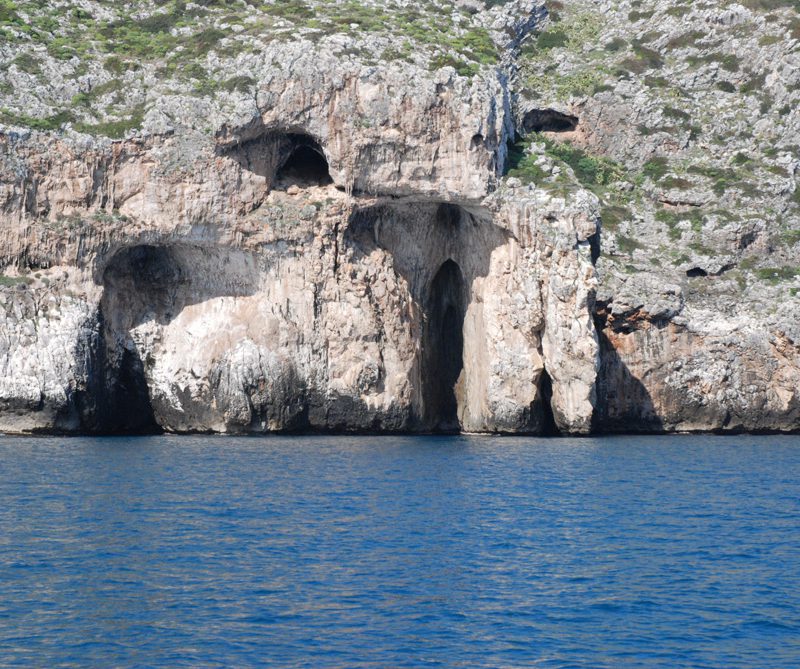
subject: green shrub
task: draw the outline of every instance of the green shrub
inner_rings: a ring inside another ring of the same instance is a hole
[[[781,233],[781,239],[782,243],[788,246],[793,246],[800,243],[800,230],[788,230]]]
[[[741,5],[753,10],[768,11],[773,11],[779,9],[786,8],[795,9],[796,11],[800,11],[800,1],[796,0],[740,0]]]
[[[118,76],[122,74],[126,71],[127,67],[126,63],[123,60],[116,56],[110,56],[104,60],[104,68],[113,74],[118,75]]]
[[[706,33],[699,30],[693,30],[673,38],[667,43],[666,48],[671,49],[680,49],[695,46],[697,42],[705,37]]]
[[[274,4],[262,4],[261,8],[265,13],[284,18],[293,19],[309,19],[315,17],[315,12],[311,7],[301,0],[275,0]]]
[[[29,74],[37,74],[41,73],[41,60],[32,54],[26,53],[21,53],[12,60],[12,63],[17,66],[20,70]]]
[[[244,93],[250,91],[256,85],[256,81],[251,77],[244,75],[239,75],[227,80],[221,84],[222,89],[228,92],[240,92]]]
[[[431,68],[435,70],[449,66],[454,68],[459,75],[467,77],[474,76],[480,70],[477,66],[468,62],[464,59],[453,56],[450,54],[439,54],[431,60]]]
[[[568,36],[563,30],[559,29],[549,31],[545,31],[538,36],[536,40],[536,45],[539,49],[544,50],[566,46],[568,42]]]
[[[17,5],[10,0],[0,0],[0,26],[9,25],[22,25],[22,21],[17,12]]]
[[[633,214],[630,209],[622,206],[614,205],[606,206],[601,210],[600,215],[603,227],[613,231],[617,229],[622,222],[633,219]]]
[[[624,169],[621,165],[605,158],[591,156],[584,151],[567,143],[562,143],[543,138],[546,145],[548,154],[570,166],[574,172],[577,179],[581,184],[589,188],[594,188],[606,186],[623,178],[625,173]]]
[[[10,125],[16,125],[30,128],[34,130],[47,131],[55,131],[60,129],[67,123],[73,120],[72,114],[66,111],[62,111],[51,116],[42,118],[38,117],[34,117],[22,114],[17,114],[5,109],[0,109],[0,123],[4,123]]]
[[[800,276],[800,268],[783,266],[785,267],[770,267],[757,269],[755,273],[758,278],[773,285],[783,281],[788,281]]]
[[[548,176],[540,166],[535,163],[538,156],[527,154],[507,171],[507,176],[519,179],[525,184],[535,184],[540,183]]]
[[[669,163],[667,159],[663,157],[655,157],[645,163],[642,169],[642,174],[654,181],[658,181],[664,177],[669,170]]]
[[[655,219],[667,226],[667,233],[670,239],[675,240],[680,239],[682,233],[678,226],[681,221],[685,221],[689,222],[695,234],[699,234],[702,230],[704,219],[704,214],[702,210],[695,208],[689,211],[683,212],[664,207],[656,212]]]
[[[693,183],[685,178],[672,175],[663,177],[659,182],[660,186],[667,189],[682,190],[687,190],[693,187]]]
[[[635,74],[642,74],[647,71],[653,69],[659,69],[663,67],[664,62],[659,53],[651,48],[645,46],[638,41],[633,42],[633,50],[636,57],[630,57],[624,60],[620,63],[620,67]]]
[[[628,42],[621,38],[614,38],[604,46],[605,50],[611,52],[617,52],[627,48]]]
[[[646,75],[644,79],[644,84],[651,88],[665,88],[669,87],[670,83],[666,78],[660,76],[652,75]]]
[[[740,86],[739,91],[744,94],[753,93],[761,91],[765,85],[766,77],[765,72],[760,74],[754,74],[744,83]]]
[[[617,235],[616,239],[619,250],[623,253],[630,255],[636,250],[645,248],[644,245],[637,240],[623,235]]]
[[[130,131],[140,128],[144,118],[145,110],[144,105],[140,105],[133,109],[128,118],[103,122],[97,124],[75,123],[76,130],[88,134],[106,137],[113,139],[123,139]]]
[[[683,121],[689,120],[692,117],[687,113],[682,110],[669,106],[663,108],[663,113],[666,117]]]
[[[33,279],[29,277],[21,276],[13,277],[9,277],[4,275],[0,275],[0,287],[5,287],[14,288],[18,286],[25,286],[29,285],[33,283]]]
[[[722,69],[731,72],[737,72],[740,67],[740,58],[734,54],[711,53],[700,56],[692,55],[686,59],[689,64],[694,65],[709,63],[718,63]]]
[[[639,42],[633,42],[633,50],[638,60],[645,69],[660,69],[665,64],[661,56],[657,51],[645,46]]]

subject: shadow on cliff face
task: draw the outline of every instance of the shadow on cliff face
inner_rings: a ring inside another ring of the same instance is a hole
[[[419,315],[419,322],[412,324],[420,343],[416,366],[412,377],[418,404],[413,421],[416,430],[458,433],[461,429],[460,418],[464,402],[463,379],[468,367],[477,363],[466,354],[465,322],[468,306],[476,298],[472,293],[473,281],[489,274],[492,251],[508,242],[509,232],[492,223],[489,214],[478,208],[472,209],[453,204],[426,201],[369,207],[354,212],[344,235],[344,251],[356,263],[381,250],[391,256],[392,266],[409,292],[408,298],[417,306],[412,312]]]
[[[148,321],[167,326],[186,307],[220,297],[242,297],[256,294],[258,270],[254,255],[232,248],[175,243],[158,245],[146,244],[123,248],[113,255],[103,267],[101,282],[104,289],[101,307],[104,316],[112,328],[129,330]]]
[[[605,318],[599,316],[595,318],[599,341],[601,361],[597,379],[597,406],[593,419],[593,432],[604,433],[658,433],[664,431],[664,425],[656,410],[651,397],[645,385],[633,375],[619,355],[607,333]]]
[[[80,420],[82,430],[94,434],[156,434],[162,431],[156,420],[151,401],[144,368],[139,352],[133,347],[110,352],[106,336],[106,325],[101,313],[89,342],[80,342],[79,351],[84,367],[82,371],[87,385],[75,392],[75,403]],[[114,356],[113,366],[109,361],[110,354]]]
[[[552,408],[552,402],[553,392],[552,381],[550,376],[546,369],[543,368],[539,384],[540,399],[535,408],[535,413],[536,419],[541,427],[539,431],[543,436],[557,436],[561,434]]]
[[[157,333],[172,322],[187,307],[218,297],[251,295],[255,293],[257,274],[253,257],[238,250],[177,244],[173,245],[141,245],[121,249],[107,261],[101,275],[103,291],[98,314],[89,341],[79,343],[79,359],[83,360],[86,385],[77,391],[75,398],[83,429],[95,433],[151,433],[160,431],[148,384],[148,370],[155,363],[152,341],[158,339]],[[146,332],[136,332],[142,326]]]

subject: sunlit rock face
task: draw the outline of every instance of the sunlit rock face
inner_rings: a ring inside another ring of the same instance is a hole
[[[580,232],[568,212],[556,208],[543,217],[545,202],[520,202],[499,194],[479,204],[349,197],[313,173],[280,179],[258,207],[229,232],[209,227],[148,225],[131,233],[132,221],[100,218],[55,240],[39,270],[42,284],[4,290],[6,349],[2,418],[4,430],[52,429],[91,432],[212,431],[225,432],[317,430],[330,431],[488,431],[539,433],[553,422],[563,431],[586,431],[592,411],[597,347],[587,300],[593,286],[592,267],[579,236],[593,231],[587,217]],[[553,393],[543,401],[542,386],[546,367]],[[578,357],[568,353],[576,343],[586,348]],[[577,326],[585,342],[574,341]]]
[[[407,431],[540,433],[544,431],[585,432],[591,427],[598,348],[589,306],[595,280],[587,241],[598,232],[593,202],[569,203],[510,184],[498,189],[508,141],[515,135],[507,73],[501,68],[465,79],[450,68],[408,76],[394,68],[356,66],[304,55],[260,83],[258,111],[249,118],[230,117],[206,134],[186,130],[115,142],[39,133],[2,135],[2,262],[12,276],[27,277],[1,287],[0,429],[10,431],[55,430],[93,433],[327,431],[396,432]]]
[[[447,4],[472,59],[463,64],[435,60],[437,45],[390,59],[408,36],[317,34],[308,25],[297,38],[239,52],[210,52],[204,65],[229,78],[246,70],[249,89],[201,95],[184,81],[159,81],[155,63],[142,63],[143,76],[126,92],[147,100],[139,129],[113,141],[68,123],[52,133],[0,125],[0,431],[97,433],[330,431],[335,432],[458,432],[526,434],[696,430],[797,430],[800,425],[798,300],[776,300],[797,256],[775,240],[793,239],[797,162],[776,153],[767,202],[781,222],[724,215],[717,209],[691,217],[708,198],[699,188],[708,179],[661,174],[665,152],[694,161],[697,147],[688,133],[684,146],[640,128],[661,128],[663,103],[632,109],[631,87],[655,93],[641,72],[574,105],[551,98],[564,86],[543,87],[537,100],[524,86],[525,67],[542,66],[541,85],[550,81],[549,49],[518,51],[525,38],[545,27],[543,4],[534,0],[472,1]],[[757,254],[775,259],[776,272],[757,286],[742,269]],[[514,141],[529,134],[524,178],[507,174]],[[587,191],[587,166],[613,173],[615,181]],[[564,161],[564,141],[585,149],[584,163]],[[66,63],[49,58],[41,67],[58,83]],[[563,8],[564,23],[579,4],[578,21],[597,6],[581,1]],[[497,56],[482,64],[473,49],[489,40]],[[761,208],[755,191],[738,185],[748,211]],[[52,97],[79,94],[66,83],[47,90]],[[9,76],[20,86],[25,74],[16,65]],[[603,191],[626,206],[601,201]]]

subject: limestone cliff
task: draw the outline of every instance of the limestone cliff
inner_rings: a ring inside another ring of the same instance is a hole
[[[638,267],[629,274],[613,261],[623,237],[606,225],[609,211],[619,211],[552,139],[565,131],[575,145],[592,150],[613,178],[614,192],[626,193],[621,154],[593,97],[562,102],[525,89],[531,45],[556,23],[537,0],[448,2],[422,7],[402,2],[332,4],[321,0],[307,3],[142,3],[134,15],[87,0],[48,25],[36,3],[0,4],[4,35],[0,152],[0,430],[81,432],[452,431],[525,433],[695,429],[797,429],[799,354],[791,327],[767,329],[758,315],[732,320],[704,302],[693,301],[669,273],[650,279]],[[67,38],[84,35],[80,49]]]
[[[536,184],[560,189],[551,167],[569,163],[582,184],[596,193],[601,203],[602,237],[595,316],[602,361],[597,380],[596,428],[615,431],[734,430],[798,430],[800,406],[800,242],[800,17],[794,0],[593,2],[575,0],[555,5],[546,31],[528,41],[521,59],[519,122],[527,130],[543,130],[527,145],[527,162],[542,167]]]

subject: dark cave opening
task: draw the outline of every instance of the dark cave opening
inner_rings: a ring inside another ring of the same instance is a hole
[[[437,209],[436,216],[436,221],[438,225],[447,228],[449,232],[456,232],[461,225],[462,209],[457,205],[446,203],[441,203]]]
[[[535,109],[525,114],[522,125],[524,132],[570,132],[575,130],[579,121],[578,117],[562,113],[552,109]]]
[[[302,187],[331,185],[333,181],[330,175],[328,162],[320,145],[310,137],[303,135],[289,135],[293,147],[286,160],[277,171],[276,180],[286,185],[296,185]]]
[[[464,346],[463,329],[466,312],[466,293],[464,277],[458,265],[453,260],[447,260],[439,269],[431,284],[426,311],[427,317],[423,342],[423,397],[425,409],[425,424],[434,432],[456,433],[461,429],[458,413],[459,402],[457,385],[463,368],[463,356]]]
[[[556,423],[552,407],[552,396],[553,394],[551,377],[546,370],[542,370],[539,388],[540,389],[542,418],[541,425],[541,434],[545,436],[554,436],[560,433]]]
[[[708,277],[708,272],[700,267],[696,267],[690,269],[686,271],[686,275],[688,278],[703,277]]]
[[[186,309],[219,298],[253,296],[258,286],[257,260],[254,254],[214,243],[194,243],[168,239],[164,241],[110,249],[96,259],[94,281],[102,292],[96,313],[87,327],[87,337],[80,342],[84,381],[76,391],[76,406],[83,430],[98,434],[138,434],[161,433],[164,429],[190,429],[203,420],[200,407],[205,393],[214,393],[214,387],[195,393],[177,379],[184,371],[173,355],[180,351],[207,351],[206,345],[218,335],[218,328],[205,326],[190,334],[182,317]],[[203,372],[203,367],[193,367],[191,373],[195,379]],[[195,313],[195,322],[200,324],[207,314]],[[213,376],[206,376],[209,384],[214,385]],[[216,357],[205,370],[212,370]]]
[[[114,433],[135,434],[156,434],[162,431],[156,421],[151,401],[143,363],[137,351],[133,348],[123,348],[115,374],[113,384],[109,388],[108,401],[109,405],[105,419],[106,431]]]
[[[175,297],[178,287],[183,281],[184,272],[176,256],[168,246],[141,245],[120,250],[109,262],[102,276],[103,292],[98,319],[99,333],[89,352],[88,386],[83,398],[81,411],[84,422],[90,431],[107,434],[154,434],[162,431],[156,420],[151,400],[145,366],[131,332],[139,324],[151,318],[161,322],[172,318],[176,310]]]

